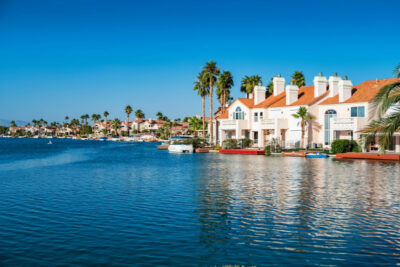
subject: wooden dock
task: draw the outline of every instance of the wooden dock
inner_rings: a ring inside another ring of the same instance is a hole
[[[264,150],[248,149],[223,149],[219,150],[219,153],[226,154],[236,154],[253,155],[265,155],[265,154]]]
[[[347,153],[340,153],[336,154],[337,159],[338,158],[349,159],[362,159],[379,160],[383,160],[400,161],[400,154],[389,154],[369,153],[360,153],[351,152]]]
[[[282,152],[282,156],[297,157],[305,157],[307,153],[314,153],[318,152],[323,153],[322,149],[321,151],[310,151],[304,150],[300,150],[298,151],[286,152]]]

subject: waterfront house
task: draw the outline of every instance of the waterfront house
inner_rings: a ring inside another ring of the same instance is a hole
[[[213,122],[215,126],[214,142],[221,144],[226,139],[240,139],[247,138],[252,139],[255,147],[262,147],[272,140],[280,143],[283,147],[290,148],[299,147],[301,142],[301,131],[300,120],[293,117],[300,107],[306,107],[313,119],[307,123],[305,135],[305,145],[316,148],[329,147],[333,140],[340,139],[349,139],[360,140],[361,131],[374,117],[371,102],[381,87],[394,81],[397,79],[378,79],[364,82],[356,86],[346,77],[341,78],[334,74],[328,78],[320,74],[313,79],[313,85],[299,88],[295,85],[291,84],[286,85],[284,78],[279,75],[273,78],[273,94],[266,94],[266,87],[260,85],[256,86],[253,93],[248,98],[238,98],[227,108],[225,113],[219,113]],[[392,150],[400,152],[400,136],[394,136]]]

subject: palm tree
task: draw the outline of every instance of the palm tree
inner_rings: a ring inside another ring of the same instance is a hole
[[[213,90],[214,84],[217,80],[218,75],[219,77],[220,71],[218,66],[217,68],[216,62],[212,61],[210,61],[206,63],[206,64],[203,68],[203,76],[209,84],[209,89],[210,109],[210,144],[214,143],[213,142]]]
[[[240,91],[246,93],[246,98],[249,98],[249,95],[252,94],[256,85],[262,84],[262,78],[258,75],[254,75],[252,76],[246,76],[242,79]]]
[[[273,94],[274,87],[273,84],[273,76],[270,81],[267,85],[267,93],[269,94]]]
[[[115,136],[119,135],[118,134],[117,130],[118,132],[118,129],[122,128],[121,127],[121,121],[117,118],[115,118],[112,122],[111,128],[114,129],[115,133]]]
[[[143,110],[139,109],[135,111],[136,120],[137,119],[139,120],[144,119],[145,115],[142,111]]]
[[[158,120],[162,120],[163,116],[164,115],[160,112],[158,112],[157,111],[156,116]]]
[[[124,110],[127,115],[127,131],[129,136],[130,125],[129,127],[129,120],[130,114],[131,114],[133,109],[132,108],[130,105],[127,105]]]
[[[101,116],[100,114],[92,114],[92,117],[91,118],[93,122],[93,126],[95,126],[97,121],[100,120]]]
[[[197,79],[194,84],[193,90],[196,90],[199,96],[200,95],[202,98],[202,127],[203,131],[202,132],[204,138],[205,136],[205,98],[209,93],[209,92],[206,79],[205,79],[202,71],[198,76]]]
[[[80,118],[81,120],[81,124],[84,125],[85,115],[81,115]]]
[[[108,111],[104,111],[103,116],[104,114],[106,126],[107,131],[108,133],[108,120],[107,119],[109,115],[109,112]]]
[[[16,124],[14,120],[13,120],[10,122],[11,126],[12,127],[16,127]]]
[[[201,129],[202,127],[202,120],[201,120],[196,117],[193,117],[189,118],[189,130],[195,133],[195,135],[197,135],[197,131]]]
[[[141,109],[139,109],[135,111],[135,115],[137,120],[141,120],[145,118],[145,114],[143,113]],[[138,121],[138,127],[137,131],[140,131],[140,127],[139,129],[140,124]]]
[[[85,126],[87,126],[88,125],[88,121],[87,120],[91,117],[87,114],[84,115],[85,122]]]
[[[300,119],[301,119],[300,123],[301,125],[301,147],[304,148],[304,141],[305,131],[305,127],[308,122],[308,121],[313,119],[313,116],[309,114],[306,107],[300,107],[297,113],[291,115],[295,118]]]
[[[373,101],[373,107],[376,113],[378,118],[370,123],[364,132],[368,135],[364,137],[365,141],[364,143],[366,147],[378,134],[378,141],[379,147],[381,152],[384,152],[388,147],[390,143],[394,133],[400,129],[400,80],[398,80],[391,84],[386,85],[382,87],[376,96]],[[400,78],[400,64],[394,69],[393,74],[398,78]]]
[[[291,82],[293,82],[293,84],[298,86],[299,88],[306,85],[305,80],[305,78],[302,72],[298,71],[295,71],[291,77],[292,77]]]
[[[33,118],[32,123],[34,127],[38,125],[38,122],[35,118],[34,120]]]
[[[219,77],[216,84],[218,89],[220,90],[220,98],[219,96],[221,106],[222,108],[222,113],[224,113],[225,112],[226,104],[229,99],[230,95],[230,91],[229,91],[234,85],[233,77],[229,71],[223,71]]]

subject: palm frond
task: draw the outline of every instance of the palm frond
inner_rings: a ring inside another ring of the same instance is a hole
[[[373,108],[377,113],[380,118],[392,105],[393,105],[399,102],[400,102],[400,94],[399,96],[400,88],[400,81],[398,82],[394,82],[396,83],[386,85],[381,88],[372,102],[372,106]]]
[[[394,75],[398,78],[400,78],[400,62],[395,68],[393,71],[393,75]]]

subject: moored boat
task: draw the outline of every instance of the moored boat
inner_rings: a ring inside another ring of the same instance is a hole
[[[183,137],[172,137],[170,143],[168,147],[168,151],[172,153],[193,153],[194,149],[193,145],[188,141],[190,141],[189,139],[191,138]]]
[[[325,153],[317,152],[315,153],[309,153],[304,156],[307,158],[326,158],[329,156]]]

